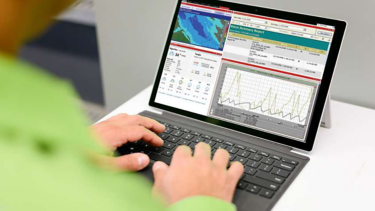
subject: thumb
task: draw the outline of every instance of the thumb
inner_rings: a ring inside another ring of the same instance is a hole
[[[150,160],[148,156],[144,154],[140,153],[133,153],[135,154],[131,154],[115,158],[114,159],[114,165],[119,168],[124,170],[133,171],[139,171],[143,169],[149,165]]]
[[[154,186],[153,191],[154,195],[158,195],[161,189],[162,185],[163,179],[165,176],[169,167],[168,166],[168,165],[164,163],[159,161],[159,162],[154,163],[153,168],[154,180]]]

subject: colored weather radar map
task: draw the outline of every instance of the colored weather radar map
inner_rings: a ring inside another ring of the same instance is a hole
[[[178,17],[172,38],[173,40],[185,43],[213,49],[218,50],[223,50],[224,45],[230,21],[214,17],[210,17],[205,15],[196,14],[183,11],[180,11]]]

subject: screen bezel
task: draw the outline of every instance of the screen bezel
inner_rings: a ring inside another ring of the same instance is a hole
[[[174,28],[178,15],[182,0],[178,0],[175,12],[164,50],[155,81],[149,103],[150,106],[170,112],[219,126],[227,128],[254,136],[269,140],[274,142],[307,151],[311,151],[313,147],[318,129],[320,125],[322,116],[334,72],[345,32],[347,23],[343,21],[289,12],[235,3],[223,1],[211,0],[197,0],[191,2],[209,6],[226,8],[230,8],[230,10],[279,19],[313,25],[322,24],[336,27],[335,31],[323,76],[320,88],[311,117],[310,124],[306,137],[306,142],[302,142],[250,128],[206,116],[201,115],[155,102],[156,96],[171,42]]]

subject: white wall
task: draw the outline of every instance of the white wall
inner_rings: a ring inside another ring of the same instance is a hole
[[[159,63],[159,59],[164,46],[165,39],[176,0],[96,0],[96,6],[102,62],[106,101],[109,111],[120,105],[152,82]],[[375,55],[374,51],[375,43],[375,16],[373,10],[375,6],[375,0],[316,0],[312,1],[300,0],[238,0],[238,2],[293,11],[347,20],[349,24],[348,30],[334,80],[332,91],[333,98],[339,100],[375,109],[375,62]]]

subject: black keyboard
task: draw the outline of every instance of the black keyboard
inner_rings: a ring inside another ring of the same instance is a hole
[[[159,122],[166,126],[165,132],[159,135],[165,142],[163,146],[158,148],[152,146],[148,143],[141,141],[127,144],[119,148],[117,151],[120,155],[135,153],[143,153],[148,155],[151,160],[164,162],[169,165],[173,154],[177,147],[181,145],[186,145],[193,149],[198,143],[203,142],[211,146],[212,147],[212,157],[218,148],[227,150],[230,155],[230,161],[237,161],[242,163],[245,167],[245,171],[240,180],[237,187],[238,189],[245,190],[250,193],[259,195],[266,198],[272,198],[299,163],[298,161],[286,158],[279,155],[270,153],[266,151],[243,145],[233,143],[233,142],[218,138],[175,125],[163,122]]]

